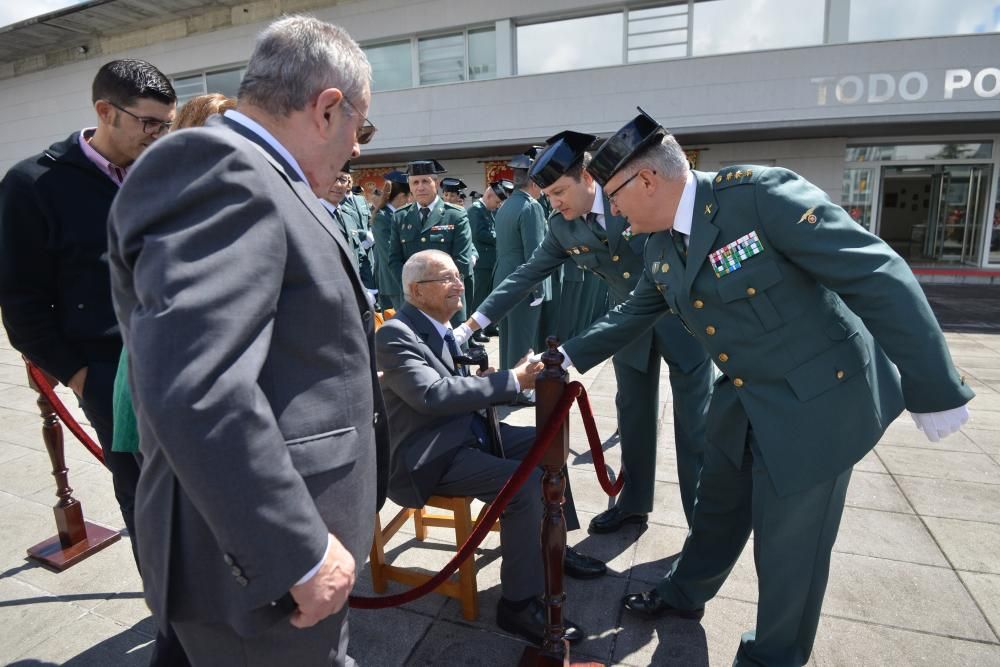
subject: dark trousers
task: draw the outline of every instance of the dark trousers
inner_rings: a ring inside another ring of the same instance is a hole
[[[543,568],[540,534],[543,511],[541,495],[541,471],[536,469],[511,499],[502,515],[500,525],[501,555],[501,584],[503,598],[515,601],[541,595],[544,589]],[[499,458],[479,448],[465,447],[458,452],[432,493],[439,495],[471,496],[488,503],[494,499],[502,487],[514,472],[535,441],[535,428],[511,426],[501,423],[501,436],[507,458]],[[579,525],[567,476],[566,499],[564,513],[568,530],[575,530]]]
[[[716,444],[709,442],[706,449],[690,531],[680,556],[665,579],[657,587],[658,593],[673,606],[687,609],[701,607],[717,593],[737,561],[752,531],[759,596],[755,631],[744,633],[734,666],[799,667],[808,661],[816,634],[829,573],[831,553],[838,532],[851,470],[803,491],[785,496],[776,494],[751,428],[747,434],[742,464],[738,469]],[[715,391],[734,391],[726,382]]]

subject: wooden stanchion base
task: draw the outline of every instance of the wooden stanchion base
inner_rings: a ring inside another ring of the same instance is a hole
[[[28,556],[58,571],[62,571],[118,541],[121,537],[119,532],[85,521],[86,538],[66,548],[62,547],[58,534],[27,549]]]
[[[603,663],[588,661],[583,662],[571,661],[568,649],[565,653],[563,657],[551,655],[542,652],[541,648],[530,646],[523,651],[518,667],[605,667]]]

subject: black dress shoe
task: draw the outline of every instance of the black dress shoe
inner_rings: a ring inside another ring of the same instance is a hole
[[[564,565],[564,572],[567,576],[578,579],[591,579],[599,577],[606,573],[607,568],[605,563],[595,558],[580,553],[573,548],[567,547],[565,552]]]
[[[611,533],[616,531],[626,524],[638,524],[643,525],[647,523],[648,513],[628,513],[623,511],[616,506],[609,509],[595,516],[591,521],[589,525],[589,533]]]
[[[547,618],[546,609],[540,599],[532,599],[530,603],[522,609],[518,610],[512,609],[502,597],[497,606],[497,623],[500,628],[508,632],[522,637],[537,645],[541,645],[544,639],[543,635]],[[574,644],[580,642],[585,636],[584,631],[577,625],[564,617],[563,621],[564,629],[564,638]]]
[[[484,344],[489,342],[489,337],[481,330],[477,330],[472,336],[472,340],[479,343],[484,343]]]
[[[495,326],[491,325],[486,327],[483,331],[486,336],[491,337],[499,337],[499,329]]]
[[[651,617],[659,617],[668,616],[699,621],[704,615],[704,608],[688,609],[681,609],[674,607],[661,598],[656,589],[647,592],[626,595],[623,600],[624,608]]]

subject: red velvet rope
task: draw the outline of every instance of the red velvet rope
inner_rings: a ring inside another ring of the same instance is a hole
[[[580,382],[573,381],[567,385],[549,420],[537,437],[534,445],[517,469],[488,507],[482,519],[455,555],[443,569],[423,584],[399,594],[377,597],[350,596],[350,607],[358,609],[378,609],[398,606],[412,601],[433,590],[447,580],[481,543],[513,495],[525,482],[564,423],[574,400],[578,401],[583,418],[598,478],[603,490],[611,496],[617,495],[623,486],[623,477],[619,477],[615,484],[611,483],[603,455],[602,442],[599,438],[586,391]]]
[[[85,431],[68,410],[56,393],[43,372],[31,362],[26,362],[28,371],[38,390],[47,400],[58,417],[70,431],[90,452],[99,462],[104,463],[104,457],[102,449]]]

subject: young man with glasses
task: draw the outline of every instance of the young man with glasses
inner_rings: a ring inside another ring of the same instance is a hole
[[[589,529],[595,533],[615,532],[627,524],[645,524],[653,507],[657,453],[661,357],[668,366],[673,400],[673,424],[677,474],[684,514],[690,526],[704,445],[705,423],[714,371],[711,360],[677,318],[661,318],[654,329],[644,332],[614,355],[613,362],[618,388],[616,402],[625,484],[615,506],[593,517]],[[456,332],[458,338],[503,317],[534,290],[539,283],[565,265],[567,273],[579,267],[607,284],[612,306],[625,302],[642,277],[645,235],[631,235],[627,219],[612,213],[610,200],[586,170],[592,156],[587,150],[597,137],[566,130],[548,139],[546,148],[539,153],[529,174],[556,209],[549,219],[545,238],[530,258],[494,289],[464,326]]]
[[[92,96],[98,127],[85,129],[12,167],[0,184],[0,310],[12,345],[26,357],[74,391],[101,444],[122,515],[137,555],[134,509],[139,466],[133,454],[112,451],[112,389],[122,342],[112,305],[107,250],[107,218],[112,202],[130,166],[148,146],[167,132],[174,118],[176,95],[168,79],[151,64],[138,60],[114,60],[101,67],[93,82]]]

